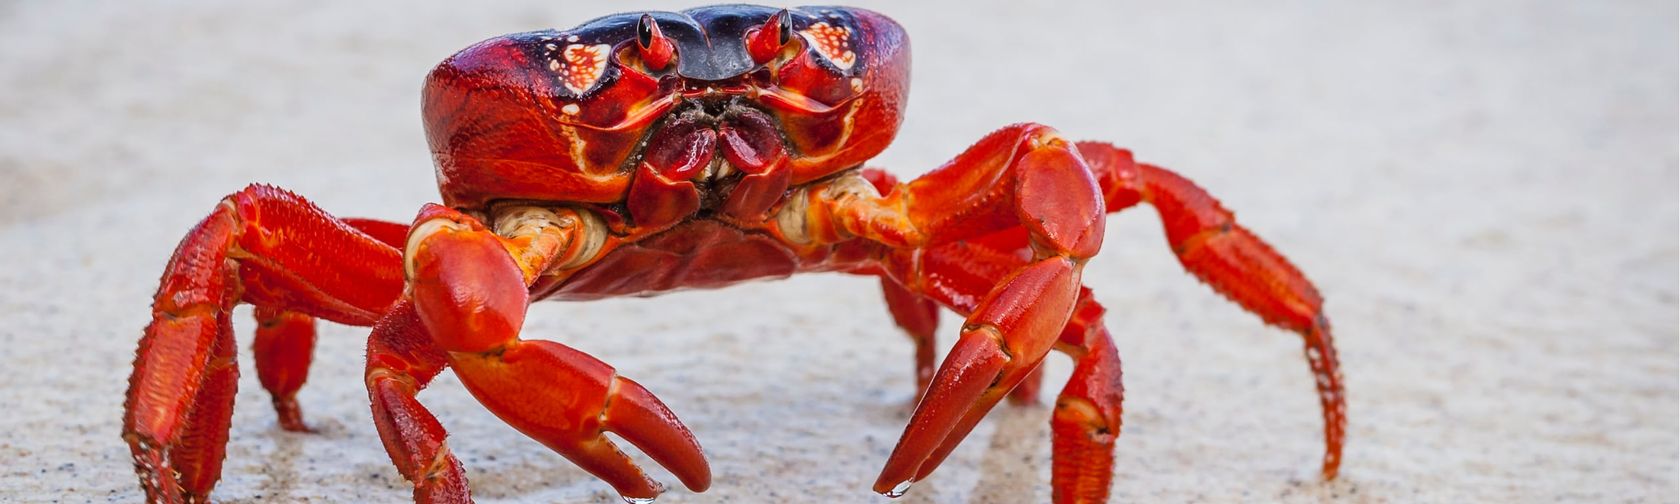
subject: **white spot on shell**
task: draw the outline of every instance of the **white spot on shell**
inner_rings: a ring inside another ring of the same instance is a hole
[[[825,22],[817,22],[798,32],[816,52],[841,70],[849,70],[856,63],[856,55],[849,46],[849,38],[852,32],[850,28],[831,25]]]
[[[560,84],[573,93],[581,95],[590,90],[605,74],[611,46],[605,44],[591,45],[573,44],[565,47],[561,55],[562,61],[550,65],[551,70],[555,72]]]

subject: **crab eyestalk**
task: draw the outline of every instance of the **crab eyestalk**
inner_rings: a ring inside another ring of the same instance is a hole
[[[643,14],[637,25],[637,46],[640,58],[649,70],[660,71],[665,69],[674,61],[675,51],[675,46],[668,37],[663,34],[656,21],[650,14]]]
[[[746,36],[746,45],[749,55],[755,63],[763,64],[773,59],[792,39],[793,33],[790,14],[784,9],[769,18],[765,24],[748,32]]]

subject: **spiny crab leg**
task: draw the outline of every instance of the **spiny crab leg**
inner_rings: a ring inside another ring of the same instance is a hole
[[[412,301],[404,299],[399,301],[375,324],[368,340],[365,382],[368,389],[373,420],[388,454],[401,475],[413,484],[413,500],[418,503],[457,504],[471,501],[464,468],[448,448],[445,428],[415,397],[448,365],[447,355],[431,344],[431,339],[415,311]]]
[[[253,311],[257,325],[251,345],[259,382],[269,392],[282,429],[295,432],[310,432],[295,396],[307,379],[316,337],[316,318],[303,311],[282,308],[276,305],[258,304]],[[395,252],[402,247],[408,231],[407,224],[364,218],[339,218],[338,221],[387,246],[391,257],[387,271],[398,272],[400,262]],[[392,275],[389,280],[393,286],[400,286],[400,275]],[[262,283],[254,283],[247,281],[246,286],[263,287]],[[390,292],[394,296],[398,289],[392,288]]]
[[[519,216],[499,212],[497,230],[509,233],[500,237],[470,217],[442,207],[428,205],[417,220],[406,249],[409,293],[421,321],[470,392],[498,417],[612,485],[624,498],[652,499],[663,489],[604,435],[612,431],[638,447],[697,492],[709,487],[710,472],[698,442],[668,408],[638,383],[618,375],[610,366],[588,355],[555,342],[523,340],[518,337],[529,300],[527,286],[551,262],[567,263],[592,257],[598,250],[603,231],[589,215],[566,209],[561,216],[544,209],[526,209]]]
[[[124,406],[123,438],[129,443],[143,488],[149,501],[176,503],[206,498],[220,474],[238,376],[230,317],[232,309],[241,302],[257,305],[264,312],[279,310],[304,318],[317,317],[348,324],[369,325],[401,293],[400,252],[357,229],[352,223],[333,217],[302,198],[271,186],[253,185],[224,199],[185,236],[169,261],[153,303],[152,318],[141,339]],[[263,345],[255,355],[260,379],[274,394],[283,424],[301,429],[302,423],[291,397],[307,369],[308,353],[275,352],[272,345]],[[294,326],[268,337],[313,336],[312,331]],[[313,253],[297,245],[307,240],[334,254]],[[285,344],[304,347],[295,340]]]
[[[1146,201],[1158,210],[1169,245],[1187,271],[1244,309],[1261,317],[1267,323],[1301,335],[1307,360],[1314,377],[1324,423],[1325,450],[1320,471],[1325,479],[1335,479],[1341,460],[1346,425],[1346,401],[1337,351],[1319,292],[1303,273],[1273,248],[1235,220],[1234,215],[1198,185],[1167,169],[1134,161],[1131,152],[1100,142],[1079,142],[1077,148],[1093,169],[1105,194],[1107,210],[1113,213]]]

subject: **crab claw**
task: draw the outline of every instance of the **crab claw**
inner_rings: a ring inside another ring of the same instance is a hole
[[[892,496],[901,495],[912,482],[928,477],[993,407],[1039,366],[1068,317],[1079,287],[1079,267],[1065,258],[1053,257],[1032,264],[1012,274],[982,304],[969,319],[969,324],[939,369],[873,487],[876,492]]]
[[[510,345],[501,353],[452,355],[452,363],[467,389],[486,407],[517,430],[537,440],[613,486],[626,499],[652,499],[663,489],[603,434],[612,431],[637,447],[679,478],[691,491],[700,492],[709,487],[711,476],[709,466],[695,437],[660,400],[636,382],[618,375],[612,367],[580,351],[550,341],[526,340]]]
[[[539,441],[611,485],[626,499],[652,499],[663,489],[604,435],[613,431],[648,454],[697,493],[710,485],[710,469],[694,436],[665,405],[639,384],[618,375],[612,367],[578,350],[553,342],[518,338],[529,299],[521,270],[503,240],[469,217],[441,207],[427,207],[408,240],[411,295],[417,315],[469,391],[494,414],[519,431]]]

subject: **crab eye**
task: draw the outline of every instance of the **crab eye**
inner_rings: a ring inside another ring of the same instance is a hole
[[[663,70],[671,63],[674,53],[674,44],[664,36],[653,17],[649,14],[644,14],[640,19],[636,29],[637,45],[641,59],[650,70]]]
[[[764,25],[754,29],[748,33],[747,47],[750,55],[755,62],[761,64],[772,60],[780,50],[790,42],[793,36],[793,30],[790,13],[784,9],[771,17]]]
[[[785,45],[791,40],[793,31],[791,17],[785,9],[776,16],[779,21],[777,25],[778,45]]]

